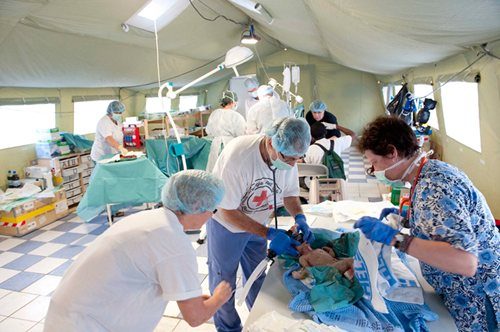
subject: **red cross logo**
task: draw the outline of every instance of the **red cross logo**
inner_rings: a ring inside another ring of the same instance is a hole
[[[255,203],[257,203],[257,206],[261,206],[264,201],[267,201],[267,191],[265,190],[263,190],[260,195],[261,196],[256,196],[251,200]]]

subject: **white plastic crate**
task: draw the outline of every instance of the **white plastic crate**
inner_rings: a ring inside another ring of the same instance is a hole
[[[78,167],[73,167],[71,168],[63,169],[62,172],[62,176],[64,177],[68,177],[72,176],[76,174],[77,176],[78,172]]]
[[[61,160],[60,161],[62,168],[67,168],[74,167],[79,165],[79,162],[78,157],[71,157],[73,158],[69,158]]]
[[[93,169],[85,169],[87,170],[83,170],[82,173],[82,177],[89,177],[91,174]]]
[[[63,183],[65,184],[79,179],[79,174],[77,174],[79,173],[68,176],[63,176],[63,181],[64,179]]]
[[[82,178],[82,182],[85,186],[86,185],[90,182],[90,176],[86,177],[84,177]]]
[[[69,190],[66,191],[66,196],[71,198],[72,197],[73,197],[82,193],[82,191],[81,187],[76,187],[76,188]]]
[[[82,195],[78,195],[67,199],[68,205],[69,206],[79,203],[82,197]]]

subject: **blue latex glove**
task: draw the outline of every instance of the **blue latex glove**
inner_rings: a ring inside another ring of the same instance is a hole
[[[313,234],[310,230],[306,220],[306,218],[304,214],[297,214],[295,217],[295,223],[297,226],[297,231],[302,231],[304,241],[308,243],[312,243],[315,239]]]
[[[390,244],[393,238],[399,231],[383,223],[379,219],[372,217],[366,216],[361,218],[354,224],[354,228],[359,228],[364,234],[367,238],[387,245],[391,245]]]
[[[379,218],[381,220],[388,216],[390,214],[398,214],[399,216],[399,209],[395,208],[384,208],[381,212]]]
[[[283,230],[271,228],[269,228],[267,234],[268,239],[272,238],[269,248],[273,251],[278,255],[285,254],[293,256],[298,256],[299,254],[297,250],[293,247],[299,246],[301,243],[293,239]]]

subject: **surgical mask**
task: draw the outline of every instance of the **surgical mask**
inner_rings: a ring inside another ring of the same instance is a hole
[[[230,108],[234,111],[236,111],[238,107],[238,102],[234,102],[232,107]]]
[[[411,172],[421,159],[423,157],[428,153],[422,152],[408,167],[403,174],[400,179],[393,180],[387,179],[385,175],[386,171],[390,170],[396,167],[405,161],[407,159],[403,159],[394,164],[395,165],[390,166],[384,170],[378,171],[374,171],[374,175],[379,182],[385,185],[397,188],[405,186],[405,181],[402,180]]]
[[[272,166],[279,170],[291,170],[293,167],[279,158],[278,156],[277,159],[273,160],[271,159]]]
[[[113,113],[112,118],[117,122],[122,122],[122,118],[121,114],[117,114]]]

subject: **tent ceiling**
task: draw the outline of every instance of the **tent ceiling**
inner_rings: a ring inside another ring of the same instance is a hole
[[[418,2],[390,0],[379,1],[357,0],[265,0],[259,1],[275,19],[272,25],[265,23],[260,15],[229,0],[191,0],[205,16],[213,18],[219,13],[239,22],[248,22],[250,16],[257,24],[257,33],[269,36],[257,46],[261,56],[279,50],[269,43],[274,38],[284,45],[306,53],[319,56],[352,68],[378,74],[389,74],[426,63],[431,63],[463,51],[465,47],[500,38],[500,2],[496,0],[473,1],[465,0],[427,0]],[[119,27],[144,4],[146,0],[0,0],[0,86],[23,87],[89,87],[130,86],[156,81],[155,43],[153,34],[132,28],[127,34]],[[182,84],[206,72],[222,61],[226,51],[239,43],[242,27],[221,18],[213,22],[202,19],[190,5],[159,33],[161,78],[166,79],[190,72],[175,79],[175,83]],[[214,59],[210,65],[193,70]]]

